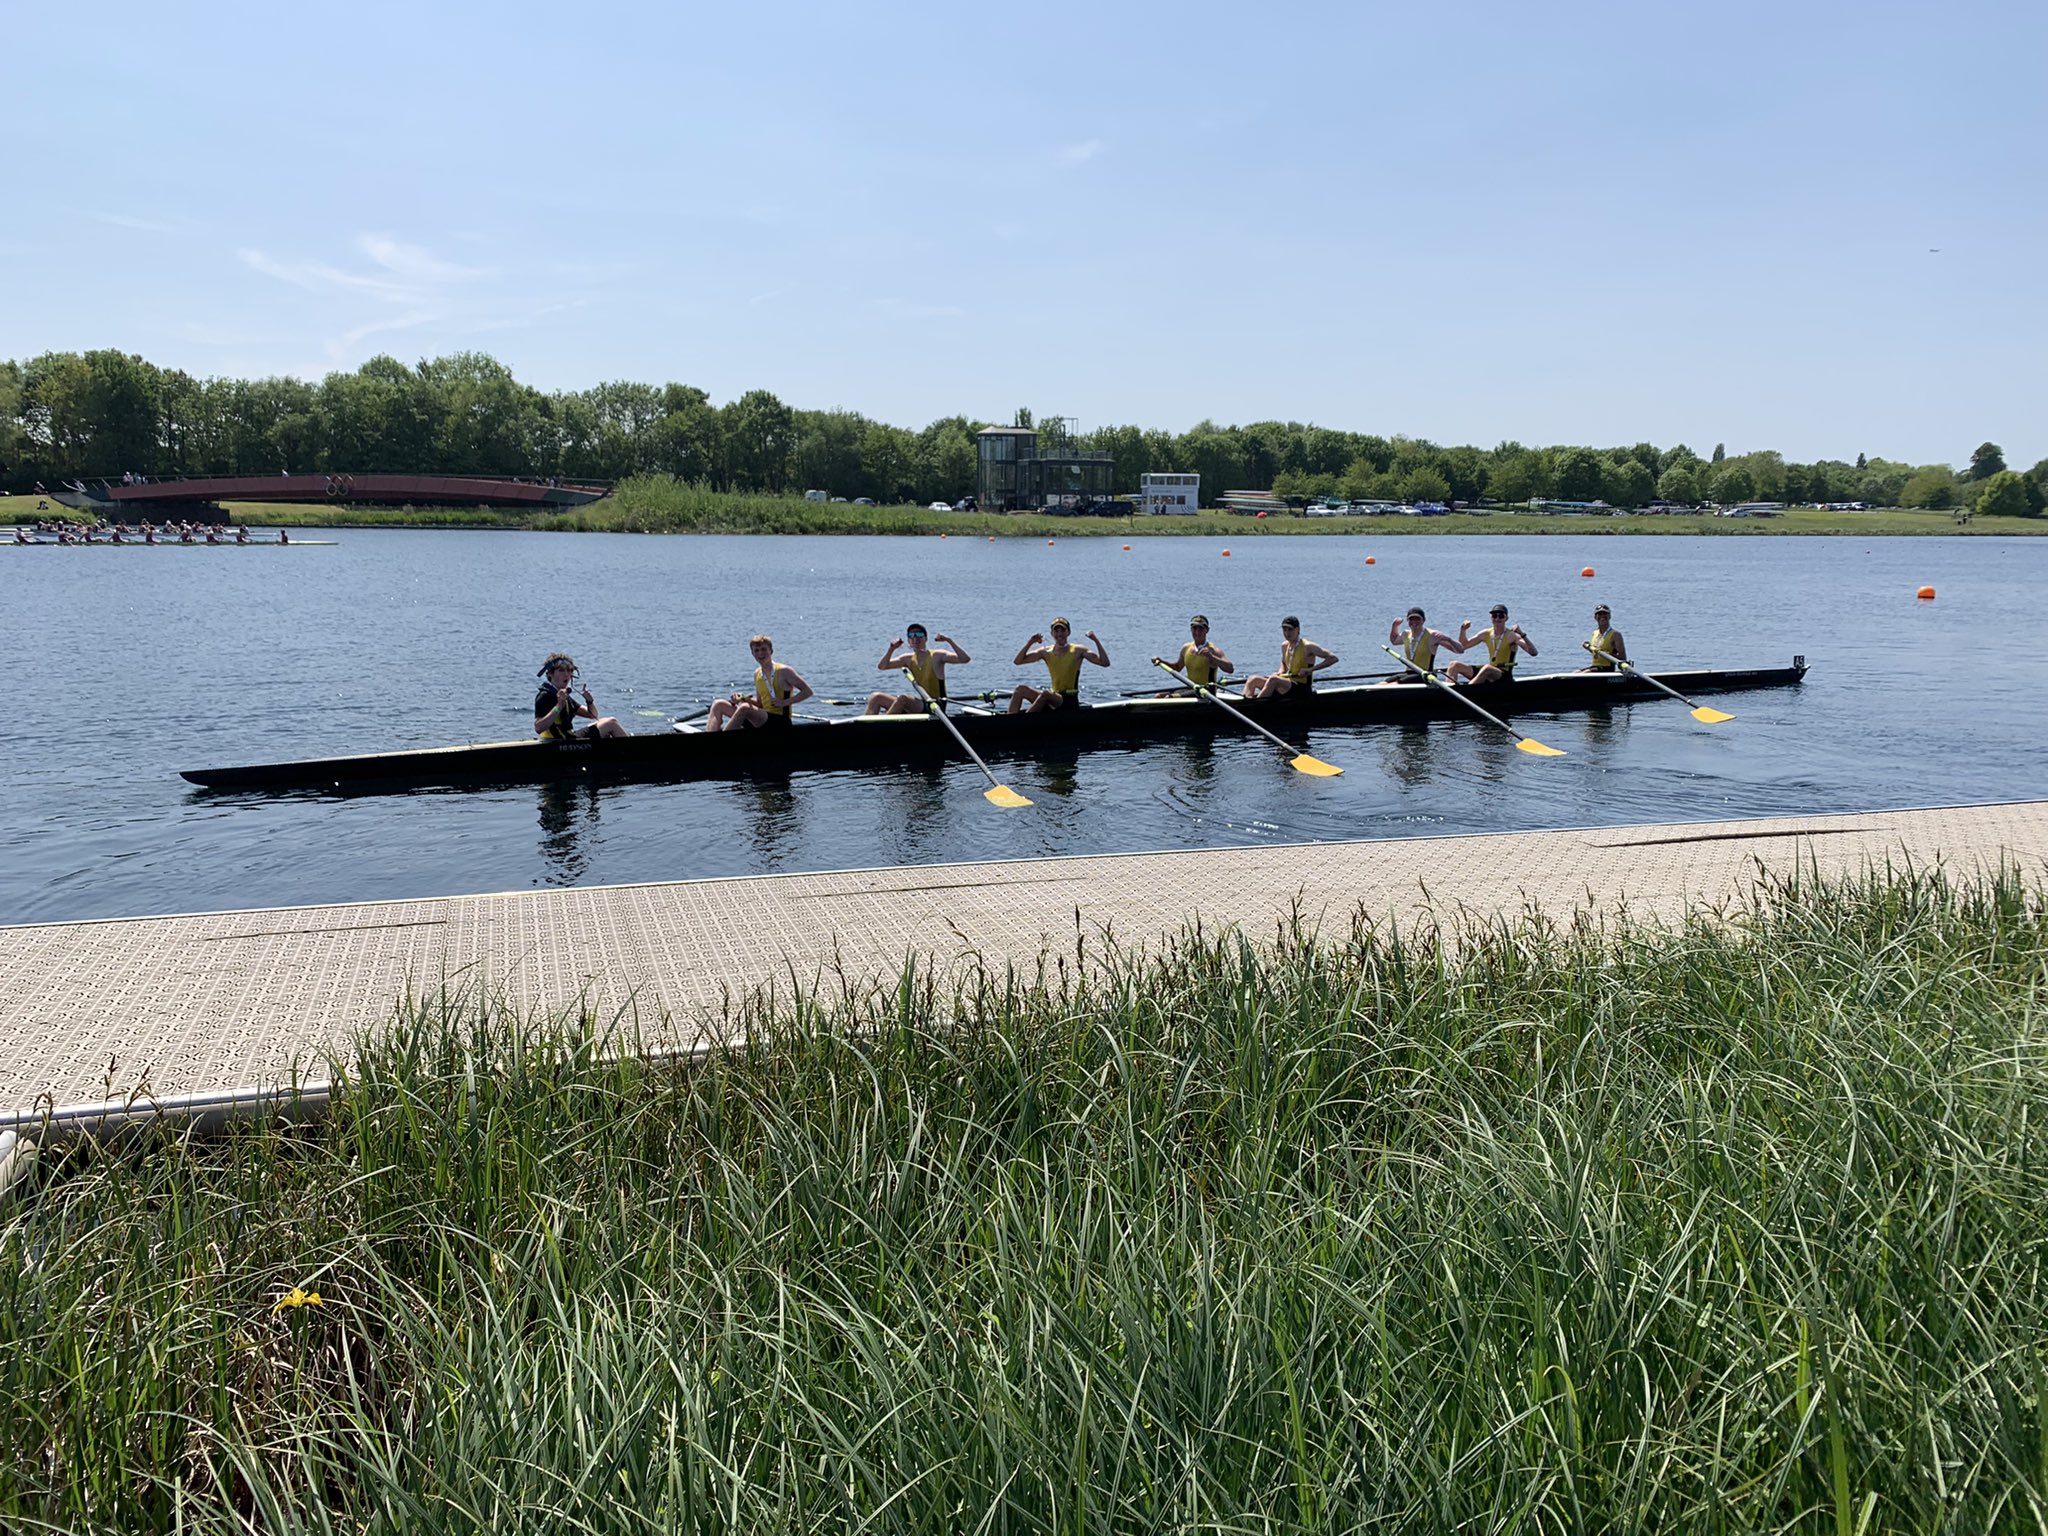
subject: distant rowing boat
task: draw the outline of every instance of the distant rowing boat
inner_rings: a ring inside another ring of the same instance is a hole
[[[771,729],[708,733],[687,727],[612,740],[556,742],[535,739],[182,772],[184,779],[210,789],[366,791],[399,790],[422,786],[589,780],[619,781],[736,778],[794,770],[927,765],[960,758],[958,745],[937,721],[921,715],[859,717]],[[973,748],[991,757],[1029,757],[1041,753],[1243,733],[1242,725],[1204,700],[1184,696],[1119,700],[1047,713],[1011,715],[959,708],[950,717]],[[1432,687],[1366,685],[1236,704],[1263,725],[1294,737],[1314,727],[1420,723],[1469,718],[1457,700]],[[1667,696],[1635,677],[1610,673],[1566,673],[1462,689],[1498,715],[1570,713],[1635,703],[1666,704]],[[1662,681],[1689,695],[1781,688],[1799,684],[1807,670],[1803,656],[1785,668],[1661,673]]]
[[[210,544],[204,541],[159,540],[154,543],[130,538],[116,543],[106,539],[96,539],[88,543],[83,540],[60,544],[56,539],[40,539],[22,543],[10,539],[0,540],[0,548],[121,548],[162,549],[175,548],[212,549],[300,548],[335,547],[339,541],[291,539],[288,543],[273,539],[241,541],[220,540]]]

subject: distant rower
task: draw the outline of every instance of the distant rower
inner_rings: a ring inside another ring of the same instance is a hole
[[[713,732],[739,728],[783,727],[791,724],[793,708],[812,696],[812,687],[791,668],[774,661],[772,638],[757,633],[748,644],[756,665],[752,695],[742,691],[715,701],[709,709],[706,729]]]
[[[570,687],[578,669],[572,658],[560,653],[553,653],[544,662],[539,674],[542,681],[534,703],[535,735],[551,741],[586,740],[592,737],[622,737],[628,734],[615,718],[598,717],[590,689],[584,685],[580,704],[573,695]],[[578,727],[573,723],[579,718],[591,719],[592,725]]]
[[[1290,614],[1281,621],[1283,644],[1279,669],[1274,674],[1253,676],[1245,683],[1244,696],[1248,699],[1285,695],[1297,689],[1305,693],[1313,691],[1315,673],[1336,664],[1339,659],[1335,653],[1302,638],[1300,618]]]
[[[1524,652],[1533,657],[1539,653],[1519,625],[1509,626],[1507,605],[1495,604],[1490,611],[1491,624],[1475,637],[1467,634],[1472,625],[1470,620],[1461,622],[1459,638],[1466,648],[1482,647],[1488,659],[1477,667],[1465,662],[1451,662],[1446,674],[1452,683],[1468,680],[1478,684],[1512,680],[1517,653]]]
[[[1010,714],[1027,709],[1033,713],[1079,703],[1079,671],[1084,661],[1103,667],[1111,665],[1105,648],[1093,630],[1086,633],[1094,648],[1070,645],[1070,621],[1056,617],[1051,624],[1052,645],[1044,645],[1045,635],[1034,633],[1014,657],[1014,665],[1023,666],[1042,661],[1048,669],[1050,687],[1043,689],[1020,683],[1014,690],[1007,709]]]
[[[1474,642],[1467,642],[1427,627],[1425,611],[1415,606],[1407,614],[1408,633],[1403,636],[1401,620],[1397,619],[1391,624],[1388,645],[1399,645],[1402,657],[1425,671],[1434,672],[1438,648],[1461,654]],[[1389,681],[1396,684],[1423,682],[1422,672],[1407,670]]]
[[[1224,652],[1209,642],[1209,622],[1205,615],[1197,614],[1190,621],[1190,641],[1183,646],[1171,666],[1192,684],[1199,686],[1213,685],[1219,673],[1234,674],[1234,665]],[[1166,664],[1164,658],[1155,656],[1151,660],[1156,664]]]
[[[944,649],[928,648],[926,627],[915,623],[907,628],[904,637],[892,641],[877,666],[879,671],[902,670],[932,699],[943,706],[947,695],[945,670],[948,666],[967,664],[971,658],[951,637],[942,633],[936,637]],[[872,715],[916,713],[927,709],[926,697],[914,691],[902,694],[879,691],[869,694],[864,713]],[[898,655],[907,642],[910,650]]]
[[[1628,660],[1622,633],[1610,626],[1611,612],[1604,602],[1594,609],[1595,630],[1585,645],[1593,657],[1590,664],[1584,671],[1607,672],[1618,670],[1615,663]]]

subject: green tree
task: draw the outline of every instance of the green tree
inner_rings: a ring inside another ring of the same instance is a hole
[[[1650,470],[1632,454],[1607,465],[1603,473],[1603,497],[1613,506],[1628,508],[1641,507],[1651,499],[1655,484]]]
[[[1411,504],[1443,501],[1450,493],[1450,482],[1438,469],[1429,465],[1420,465],[1405,472],[1399,479],[1399,499]]]
[[[1657,487],[1659,495],[1673,503],[1688,506],[1696,505],[1702,498],[1699,474],[1694,462],[1678,461],[1667,468],[1659,478]]]
[[[1572,447],[1556,450],[1553,460],[1557,495],[1566,500],[1590,500],[1599,496],[1603,477],[1603,465],[1600,457],[1589,448]]]
[[[1711,456],[1711,462],[1716,465],[1722,464],[1726,457],[1725,443],[1716,443]]]
[[[2028,488],[2026,478],[2010,470],[2000,470],[1984,480],[1975,505],[1975,513],[1987,516],[2010,517],[2029,517],[2038,515]]]
[[[2007,470],[2002,448],[1995,443],[1986,441],[1973,451],[1969,468],[1964,478],[1971,481],[1980,481]]]
[[[793,412],[771,392],[753,389],[720,411],[719,424],[727,487],[747,491],[782,490],[788,483],[790,455],[793,444]]]
[[[1749,468],[1740,462],[1722,462],[1713,470],[1709,483],[1712,498],[1715,503],[1725,507],[1753,500],[1756,496],[1755,478]]]
[[[1900,495],[1900,505],[1908,508],[1927,509],[1947,509],[1955,504],[1957,487],[1955,474],[1948,466],[1926,466],[1907,479]]]
[[[2033,466],[2026,474],[2030,497],[2035,510],[2035,515],[2040,515],[2048,506],[2048,458],[2044,458]]]

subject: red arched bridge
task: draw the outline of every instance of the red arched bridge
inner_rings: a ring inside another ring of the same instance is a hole
[[[226,502],[258,502],[306,505],[403,505],[453,507],[497,506],[544,510],[582,506],[611,493],[608,484],[533,478],[394,474],[284,474],[147,481],[75,480],[59,498],[76,509],[96,511],[116,518],[198,511]]]

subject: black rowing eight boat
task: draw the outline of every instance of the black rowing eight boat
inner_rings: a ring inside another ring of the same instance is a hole
[[[212,789],[369,791],[429,786],[595,779],[614,781],[730,778],[792,770],[927,764],[959,757],[959,747],[943,726],[923,714],[794,724],[782,729],[708,733],[688,727],[609,740],[553,742],[534,739],[248,766],[186,770],[181,777]],[[991,757],[1028,757],[1042,750],[1131,745],[1153,740],[1235,734],[1244,729],[1225,712],[1191,696],[1121,700],[1039,714],[1013,716],[959,708],[950,716],[973,747]],[[1361,685],[1238,704],[1247,714],[1293,740],[1314,727],[1417,723],[1468,717],[1455,700],[1430,687]],[[1667,696],[1639,679],[1617,674],[1570,673],[1533,677],[1469,690],[1493,712],[1508,716],[1576,712],[1634,703],[1669,703]],[[1803,656],[1788,667],[1660,674],[1666,683],[1692,696],[1798,685],[1807,670]]]

